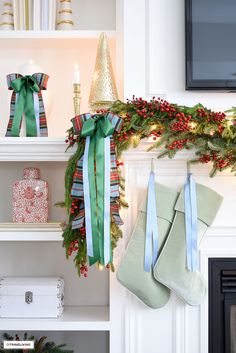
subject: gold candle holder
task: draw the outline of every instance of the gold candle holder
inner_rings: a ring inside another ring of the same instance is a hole
[[[81,85],[76,83],[73,84],[74,90],[74,95],[73,99],[74,103],[74,108],[75,116],[80,115],[80,111],[81,97]]]

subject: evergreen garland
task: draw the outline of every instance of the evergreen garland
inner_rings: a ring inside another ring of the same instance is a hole
[[[236,173],[236,106],[226,112],[231,114],[230,118],[224,113],[212,111],[199,103],[193,107],[188,107],[175,104],[171,104],[164,100],[154,98],[149,101],[134,97],[126,102],[116,101],[109,110],[122,117],[124,121],[123,127],[119,134],[115,133],[113,137],[115,141],[118,159],[128,147],[137,147],[140,141],[145,138],[152,137],[153,143],[149,150],[156,148],[163,147],[157,158],[167,157],[173,158],[178,151],[185,149],[189,150],[194,149],[196,157],[189,163],[212,163],[212,168],[210,174],[211,178],[218,172],[230,168],[232,173]],[[78,211],[78,204],[71,200],[70,194],[75,170],[78,159],[83,155],[84,147],[84,140],[74,136],[72,127],[68,132],[68,136],[67,141],[69,144],[68,148],[77,145],[77,149],[75,153],[68,162],[65,178],[65,203],[69,216],[69,221],[63,232],[64,242],[67,257],[76,252],[74,260],[79,273],[87,277],[87,271],[86,236],[84,228],[79,230],[72,230],[71,224]],[[115,248],[119,239],[123,235],[120,229],[111,219],[111,229],[112,249]],[[124,180],[120,177],[120,186],[121,190],[119,203],[121,207],[128,207],[124,197]],[[117,161],[118,169],[122,166],[122,162]],[[106,113],[102,109],[96,113]],[[111,263],[109,268],[114,269]]]

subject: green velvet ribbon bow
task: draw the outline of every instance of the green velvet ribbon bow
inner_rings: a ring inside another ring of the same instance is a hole
[[[29,75],[25,75],[27,76],[17,78],[11,83],[11,87],[15,93],[19,94],[16,103],[13,122],[11,132],[11,136],[18,137],[20,133],[20,129],[22,118],[23,113],[25,114],[26,126],[26,137],[33,137],[37,136],[37,130],[35,114],[33,93],[35,92],[39,93],[40,89],[34,77]]]
[[[84,121],[81,133],[81,137],[90,137],[88,155],[88,174],[90,197],[91,220],[93,244],[93,257],[89,257],[90,266],[98,261],[104,265],[104,171],[105,165],[104,142],[104,138],[111,136],[114,132],[114,128],[106,116],[97,115],[85,121]],[[110,171],[110,164],[109,169]]]

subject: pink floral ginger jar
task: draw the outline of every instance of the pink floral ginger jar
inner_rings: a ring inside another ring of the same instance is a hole
[[[20,223],[44,223],[48,222],[49,207],[48,196],[48,184],[46,181],[40,180],[40,171],[38,168],[34,168],[30,167],[24,169],[23,178],[25,179],[16,181],[13,184],[13,222]]]

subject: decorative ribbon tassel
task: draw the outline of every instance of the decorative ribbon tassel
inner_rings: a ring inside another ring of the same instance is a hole
[[[121,130],[123,123],[122,119],[112,113],[108,113],[104,115],[96,115],[86,114],[75,117],[72,121],[75,134],[79,134],[86,139],[84,154],[77,164],[77,168],[74,175],[71,196],[82,201],[79,213],[72,223],[73,229],[82,228],[85,222],[87,249],[87,254],[91,265],[98,261],[102,264],[106,265],[112,261],[111,243],[110,234],[110,220],[112,215],[115,223],[121,225],[123,223],[119,215],[119,206],[118,202],[119,194],[119,177],[116,164],[115,144],[112,135],[115,131],[119,132]]]
[[[47,127],[46,118],[42,95],[41,91],[46,89],[49,76],[42,73],[38,73],[36,74],[23,76],[19,74],[11,74],[7,76],[7,81],[9,90],[13,90],[10,108],[10,117],[7,129],[6,136],[18,137],[20,134],[21,125],[23,116],[25,116],[26,126],[26,137],[47,136]]]
[[[150,172],[148,188],[147,209],[146,232],[145,249],[145,253],[144,268],[146,272],[150,272],[152,266],[154,267],[156,263],[158,255],[158,236],[157,213],[156,204],[155,181],[155,175],[153,171]]]
[[[185,215],[185,220],[186,238],[187,260],[187,267],[189,271],[193,272],[198,269],[198,261],[197,238],[197,206],[196,187],[194,179],[191,173],[188,173],[187,179],[184,186],[184,193]]]

